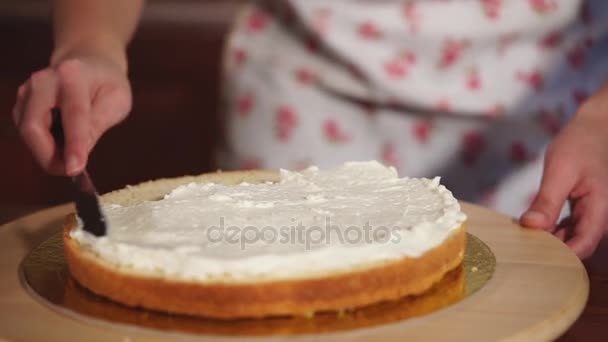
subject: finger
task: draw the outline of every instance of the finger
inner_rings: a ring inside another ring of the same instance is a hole
[[[66,172],[69,175],[74,175],[79,173],[85,168],[91,143],[91,122],[90,118],[91,98],[86,78],[83,72],[81,62],[76,60],[65,61],[57,70],[59,75],[62,116],[62,120],[65,137],[64,157]]]
[[[522,216],[520,220],[521,224],[527,227],[542,229],[551,229],[555,224],[560,214],[562,208],[571,191],[576,184],[576,174],[573,168],[568,164],[563,162],[564,158],[553,158],[548,154],[539,191],[529,208]]]
[[[593,254],[603,235],[604,230],[608,221],[608,205],[604,204],[603,197],[595,194],[589,194],[577,202],[574,213],[574,216],[577,222],[575,228],[572,238],[565,243],[582,259],[588,257]]]
[[[23,139],[26,144],[31,150],[34,157],[44,169],[52,173],[62,172],[56,168],[56,161],[57,159],[55,143],[49,131],[51,122],[50,111],[56,104],[58,90],[57,81],[53,71],[49,70],[43,70],[32,75],[29,82],[29,88],[22,106],[22,113],[19,119],[18,128]]]
[[[92,111],[93,140],[95,142],[110,128],[124,120],[127,116],[131,108],[131,101],[130,90],[119,87],[102,87],[95,95],[92,102],[91,113]]]

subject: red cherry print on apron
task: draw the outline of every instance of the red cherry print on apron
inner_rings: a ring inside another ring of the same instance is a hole
[[[397,167],[399,163],[397,155],[396,149],[393,143],[384,143],[381,149],[381,158],[382,162],[386,165]]]
[[[500,12],[502,5],[502,0],[481,0],[481,2],[484,12],[488,18],[495,20],[499,17]]]
[[[422,18],[420,14],[416,5],[416,1],[406,1],[403,7],[403,13],[405,20],[410,32],[415,33],[419,32],[420,25]]]
[[[297,69],[296,69],[295,73],[297,81],[301,84],[306,85],[314,83],[318,81],[318,77],[317,73],[306,67],[301,67]]]
[[[358,28],[358,32],[359,36],[365,39],[371,40],[378,39],[382,37],[382,34],[380,30],[374,22],[369,20],[360,24]]]
[[[233,51],[233,57],[234,63],[236,66],[240,66],[246,62],[247,57],[247,53],[245,49],[241,48],[235,48]]]
[[[551,49],[558,47],[561,43],[563,39],[561,32],[557,31],[552,31],[547,34],[539,40],[539,45],[544,48]]]
[[[439,68],[446,68],[453,65],[459,61],[461,57],[463,50],[471,44],[466,40],[462,40],[446,39],[443,44],[439,64]]]
[[[345,142],[351,139],[348,134],[344,133],[342,129],[336,120],[328,119],[323,122],[322,131],[323,129],[323,135],[331,142]]]
[[[412,65],[416,63],[416,55],[411,52],[403,52],[391,60],[387,62],[384,66],[385,72],[389,78],[394,79],[405,79],[408,75],[409,70]]]
[[[482,85],[480,76],[478,71],[477,68],[471,68],[468,74],[466,81],[466,85],[468,89],[472,91],[476,91],[480,89]]]
[[[564,122],[565,116],[564,112],[562,108],[559,108],[553,111],[542,109],[537,113],[537,119],[540,124],[549,135],[554,135],[558,133],[562,129]]]
[[[332,13],[331,9],[327,8],[322,8],[315,12],[312,22],[312,27],[315,32],[320,35],[323,35],[328,31],[329,23]]]
[[[417,120],[412,127],[414,137],[418,143],[423,144],[427,143],[429,139],[432,128],[432,123],[429,119],[425,120],[421,120]]]
[[[519,164],[521,164],[529,160],[530,156],[526,146],[521,142],[517,141],[519,142],[513,142],[510,147],[509,150],[509,157],[512,162]]]
[[[305,45],[308,52],[312,54],[315,54],[319,52],[321,45],[321,43],[318,37],[311,35],[307,38],[306,37]]]
[[[462,138],[462,159],[465,165],[471,166],[478,160],[481,154],[485,148],[486,140],[484,136],[480,132],[473,130],[475,131],[469,131],[464,134]]]
[[[529,71],[531,72],[518,71],[515,78],[525,83],[529,86],[537,91],[542,90],[544,83],[544,78],[540,71]]]
[[[249,32],[260,32],[264,30],[267,26],[270,20],[269,14],[259,9],[254,9],[249,15],[246,22],[246,26]]]
[[[553,0],[528,0],[529,4],[532,9],[539,14],[544,14],[555,11],[557,8],[557,3]]]
[[[298,122],[297,116],[295,112],[291,107],[287,106],[283,106],[278,109],[276,114],[275,121],[275,125],[277,138],[281,141],[285,142],[290,140],[294,130],[297,126]]]
[[[555,117],[554,114],[546,110],[541,110],[538,115],[538,120],[539,118],[540,123],[544,129],[548,134],[552,135],[556,134],[559,130],[560,126],[558,121]]]
[[[567,59],[570,65],[574,68],[579,68],[584,64],[585,60],[585,52],[586,48],[583,44],[578,44],[568,51],[567,55]]]
[[[254,103],[253,93],[248,92],[238,97],[237,102],[237,111],[240,116],[243,117],[249,116],[253,107]]]

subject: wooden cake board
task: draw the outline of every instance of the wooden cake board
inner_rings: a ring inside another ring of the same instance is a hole
[[[496,268],[493,278],[478,292],[458,303],[426,316],[380,326],[320,335],[283,336],[269,337],[274,340],[316,340],[320,338],[338,341],[479,341],[509,340],[514,341],[541,341],[554,339],[563,334],[582,312],[589,292],[588,276],[580,260],[560,241],[549,233],[522,229],[513,219],[474,205],[463,203],[463,209],[468,216],[467,230],[489,246],[496,258]],[[19,267],[21,262],[31,250],[61,229],[64,216],[73,211],[72,205],[64,205],[37,212],[0,227],[0,324],[0,339],[27,341],[163,341],[170,339],[214,341],[227,340],[235,341],[235,337],[186,335],[111,324],[97,324],[86,319],[74,319],[43,305],[29,294],[20,280]]]

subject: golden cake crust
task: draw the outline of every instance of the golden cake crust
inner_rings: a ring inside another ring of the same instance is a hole
[[[466,239],[466,230],[464,225],[457,229],[441,244],[417,258],[406,257],[400,260],[378,264],[344,273],[320,275],[307,278],[269,281],[233,282],[228,280],[200,281],[171,279],[157,275],[143,274],[119,268],[100,258],[71,238],[69,232],[77,226],[76,216],[72,214],[65,219],[63,238],[66,259],[72,276],[82,285],[95,293],[132,307],[142,307],[154,310],[223,319],[288,315],[307,315],[320,311],[335,311],[364,306],[382,301],[393,300],[409,295],[419,294],[429,289],[448,272],[461,264],[463,258]],[[149,199],[156,185],[169,182],[173,185],[194,180],[234,183],[244,179],[248,181],[262,181],[276,179],[276,173],[264,172],[240,172],[218,173],[179,180],[161,180],[142,184],[142,190],[137,187],[128,188],[129,196],[119,192],[105,196],[116,202],[134,201],[138,190],[145,194],[140,200]]]

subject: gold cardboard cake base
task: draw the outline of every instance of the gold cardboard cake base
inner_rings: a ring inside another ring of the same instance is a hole
[[[70,276],[63,252],[62,236],[59,232],[33,250],[21,263],[21,278],[29,293],[48,307],[74,318],[94,323],[128,325],[157,330],[196,334],[241,336],[280,335],[289,335],[323,333],[369,327],[421,316],[441,309],[468,297],[481,288],[488,282],[494,272],[496,261],[494,255],[484,243],[473,235],[468,234],[466,251],[463,264],[449,273],[437,284],[423,295],[406,297],[398,301],[381,303],[368,307],[337,313],[318,313],[313,318],[293,317],[223,321],[171,314],[127,307],[96,295],[81,286]]]

